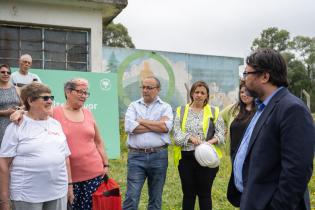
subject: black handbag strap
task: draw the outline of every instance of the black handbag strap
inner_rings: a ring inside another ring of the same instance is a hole
[[[103,196],[107,197],[114,196],[119,197],[120,196],[120,192],[119,188],[116,188],[103,192]]]
[[[103,182],[107,183],[109,178],[109,177],[106,173],[103,178]]]
[[[113,188],[115,189],[108,190],[103,192],[103,196],[108,197],[112,196],[116,196],[119,197],[120,195],[120,189],[118,188]],[[103,182],[108,183],[109,177],[106,173],[103,178]]]

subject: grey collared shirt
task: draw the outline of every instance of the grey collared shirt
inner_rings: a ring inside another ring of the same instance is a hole
[[[145,104],[142,98],[138,100],[131,103],[128,108],[126,112],[125,119],[125,130],[128,134],[127,144],[131,147],[136,148],[147,148],[158,147],[167,144],[171,144],[169,132],[172,130],[173,122],[173,114],[171,106],[157,97],[155,101],[148,105]],[[148,120],[154,120],[158,121],[162,116],[167,116],[169,120],[165,122],[166,126],[168,129],[169,133],[145,132],[147,133],[137,134],[133,133],[134,129],[140,124],[136,120],[140,118]]]

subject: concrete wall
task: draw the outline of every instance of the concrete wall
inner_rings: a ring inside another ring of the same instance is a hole
[[[105,72],[117,73],[117,80],[119,100],[120,116],[123,117],[127,107],[131,101],[137,100],[141,96],[141,92],[139,88],[141,80],[148,76],[156,76],[161,81],[161,88],[160,97],[171,104],[174,110],[178,106],[187,103],[187,92],[186,87],[190,88],[192,84],[198,80],[202,80],[208,83],[210,91],[210,103],[221,108],[233,103],[238,99],[239,71],[239,66],[243,64],[243,58],[192,54],[134,49],[103,47],[103,60],[105,68]]]
[[[0,21],[12,22],[16,23],[32,25],[35,24],[43,25],[60,26],[69,27],[82,28],[90,30],[90,67],[91,71],[96,72],[100,72],[102,69],[102,11],[97,9],[78,6],[57,5],[40,3],[33,3],[21,1],[6,1],[0,0]]]

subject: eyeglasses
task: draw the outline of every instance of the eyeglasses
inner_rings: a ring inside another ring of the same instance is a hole
[[[152,90],[159,87],[153,86],[140,86],[140,89],[145,90],[143,89]]]
[[[27,64],[29,64],[29,66],[32,62],[24,60],[23,59],[22,63]]]
[[[11,75],[11,72],[9,71],[0,71],[1,74],[6,74]]]
[[[89,97],[90,96],[90,92],[85,91],[81,90],[73,89],[71,90],[76,91],[79,96],[84,96]]]
[[[50,99],[52,102],[54,100],[54,96],[39,96],[34,98],[35,99],[42,98],[43,100],[44,101],[48,101]]]
[[[258,74],[264,72],[262,71],[256,71],[248,72],[244,71],[243,74],[243,78],[247,77],[249,74]]]

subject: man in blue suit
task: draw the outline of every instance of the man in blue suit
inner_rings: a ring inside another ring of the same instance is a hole
[[[315,131],[312,117],[308,109],[303,102],[288,91],[287,69],[286,64],[282,56],[274,50],[270,49],[259,49],[246,58],[247,66],[243,74],[247,88],[250,94],[257,99],[257,110],[245,132],[236,154],[233,158],[232,175],[229,183],[227,195],[230,202],[235,206],[239,206],[241,210],[305,210],[310,209],[310,200],[307,185],[312,175],[314,153],[315,135]]]

